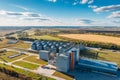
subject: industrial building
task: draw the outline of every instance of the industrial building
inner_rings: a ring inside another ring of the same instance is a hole
[[[38,53],[41,53],[39,55],[41,60],[42,59],[48,61],[49,60],[50,52],[48,51],[42,50]]]
[[[34,41],[31,46],[32,49],[35,50],[39,51],[40,59],[46,60],[51,63],[48,64],[54,65],[56,68],[56,70],[67,73],[67,72],[77,69],[83,70],[96,71],[106,73],[118,74],[117,73],[118,68],[116,63],[109,62],[105,61],[97,60],[85,58],[83,58],[79,56],[80,52],[80,50],[83,50],[84,48],[84,46],[80,44],[78,45],[73,44],[75,43],[70,42],[66,42],[50,41],[46,41],[48,40],[44,41],[43,40],[41,41]]]
[[[75,44],[71,43],[72,42],[63,42],[53,41],[49,41],[45,40],[47,41],[34,41],[31,46],[32,49],[34,50],[41,51],[39,50],[44,50],[56,53],[61,53],[68,49]]]
[[[63,55],[65,54],[60,54],[56,59],[56,68],[58,71],[67,72],[69,71],[70,67],[69,68],[70,63],[70,59],[69,56]]]
[[[81,58],[78,63],[80,69],[92,70],[91,71],[93,70],[94,71],[109,73],[116,74],[117,74],[117,72],[118,68],[116,63],[104,61],[91,59],[85,58]]]

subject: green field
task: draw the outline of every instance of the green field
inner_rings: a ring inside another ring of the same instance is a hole
[[[55,37],[48,35],[45,35],[41,36],[32,36],[28,38],[38,39],[51,40],[58,40],[56,41],[63,40],[57,37]]]
[[[29,63],[22,61],[17,61],[12,64],[19,66],[26,68],[31,69],[33,70],[38,68],[40,66],[38,65]]]
[[[3,61],[10,62],[24,57],[28,55],[27,54],[21,55],[14,58],[7,58],[11,55],[14,55],[19,53],[17,52],[12,51],[8,51],[6,52],[1,55],[0,56],[0,60]]]
[[[45,65],[49,63],[43,60],[37,59],[37,56],[28,56],[30,57],[24,58],[24,60],[36,63],[40,64],[41,65]]]
[[[10,37],[14,37],[18,38],[17,34],[12,34],[14,35],[10,35]]]
[[[100,52],[98,56],[98,59],[103,60],[114,62],[116,62],[120,68],[120,53],[111,53],[107,52],[109,53],[104,52]]]
[[[67,75],[60,72],[57,72],[57,71],[52,75],[57,76],[66,80],[73,80],[73,78]]]

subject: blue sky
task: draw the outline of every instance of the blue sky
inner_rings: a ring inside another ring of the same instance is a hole
[[[0,26],[120,26],[120,0],[0,0]]]

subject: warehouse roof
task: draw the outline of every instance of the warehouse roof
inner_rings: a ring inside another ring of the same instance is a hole
[[[107,69],[116,70],[116,72],[118,68],[116,63],[110,62],[99,60],[90,59],[86,58],[81,58],[78,64],[81,65],[82,64],[88,66],[102,68]]]

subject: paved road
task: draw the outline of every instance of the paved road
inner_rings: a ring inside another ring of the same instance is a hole
[[[58,80],[65,80],[65,79],[57,77],[53,75],[52,74],[57,70],[46,69],[39,67],[36,71],[37,73],[42,74],[46,76],[48,76]]]

